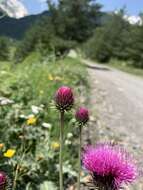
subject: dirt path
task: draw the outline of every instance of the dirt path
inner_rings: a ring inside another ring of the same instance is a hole
[[[128,150],[133,152],[137,158],[139,163],[143,163],[143,79],[111,68],[93,63],[89,61],[85,61],[88,71],[89,75],[89,79],[91,87],[90,106],[91,111],[93,115],[92,119],[91,124],[88,129],[85,130],[88,135],[90,140],[94,143],[98,140],[103,141],[112,140],[124,145]],[[132,189],[131,187],[128,189],[139,190],[143,190],[143,180],[136,184]]]

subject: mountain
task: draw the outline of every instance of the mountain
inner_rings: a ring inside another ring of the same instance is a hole
[[[42,17],[46,15],[48,15],[48,11],[46,11],[42,13],[37,15],[32,15],[24,17],[19,19],[13,18],[6,16],[0,19],[0,36],[5,36],[19,40],[21,40],[23,37],[26,31],[37,21]]]
[[[28,15],[28,11],[27,10],[23,4],[23,3],[18,0],[0,0],[0,10],[6,14],[11,17],[18,18],[24,17],[24,16]]]

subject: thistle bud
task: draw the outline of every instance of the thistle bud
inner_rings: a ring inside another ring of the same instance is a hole
[[[76,120],[80,123],[82,124],[86,124],[88,122],[89,118],[89,111],[85,108],[82,107],[78,109],[75,115]]]
[[[57,91],[55,97],[55,101],[57,109],[61,111],[65,111],[65,110],[67,111],[71,109],[73,105],[74,101],[74,98],[73,93],[71,89],[71,88],[64,86],[62,87],[60,87]]]
[[[7,176],[4,172],[0,171],[0,190],[5,190],[7,183]]]

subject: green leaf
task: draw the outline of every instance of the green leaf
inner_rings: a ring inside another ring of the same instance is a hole
[[[46,182],[42,182],[44,183],[40,185],[40,190],[57,190],[57,189],[53,182],[48,181],[44,181]]]

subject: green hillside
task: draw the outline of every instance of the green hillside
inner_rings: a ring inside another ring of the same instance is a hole
[[[43,16],[48,14],[48,12],[44,12],[42,13],[37,15],[33,15],[27,16],[23,18],[19,19],[11,18],[7,16],[6,16],[1,19],[0,20],[0,36],[6,36],[12,38],[17,39],[19,40],[23,38],[25,33],[29,27],[35,23],[35,22]]]

